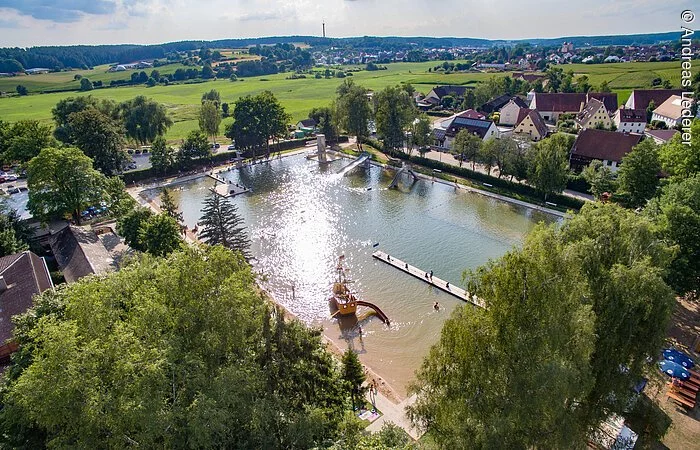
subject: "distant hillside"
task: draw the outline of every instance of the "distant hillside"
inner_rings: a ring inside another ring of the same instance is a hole
[[[280,43],[304,43],[318,47],[337,47],[363,49],[402,50],[419,47],[426,48],[434,48],[458,46],[487,47],[528,43],[541,46],[559,45],[564,42],[572,42],[576,47],[614,45],[651,44],[679,40],[679,32],[606,36],[583,36],[546,39],[497,40],[451,37],[377,37],[373,36],[342,38],[325,38],[314,36],[286,36],[234,39],[226,39],[210,41],[184,41],[150,45],[124,44],[120,45],[42,46],[27,48],[0,48],[0,62],[4,60],[8,62],[14,60],[20,63],[24,69],[42,67],[51,69],[76,68],[83,68],[110,63],[125,63],[145,59],[164,58],[169,53],[181,51],[196,50],[203,47],[214,48],[238,48],[256,45],[266,45]]]

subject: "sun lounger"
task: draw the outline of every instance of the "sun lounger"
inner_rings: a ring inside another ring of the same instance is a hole
[[[685,399],[682,397],[675,394],[671,392],[667,392],[667,397],[672,399],[678,403],[679,404],[690,409],[694,409],[695,403]]]

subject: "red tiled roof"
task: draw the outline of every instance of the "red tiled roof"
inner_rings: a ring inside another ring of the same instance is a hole
[[[659,107],[664,102],[672,95],[682,95],[682,90],[678,89],[657,89],[653,90],[633,90],[631,97],[632,102],[631,107],[638,109],[646,109],[651,101],[654,101],[655,107]]]
[[[587,124],[590,119],[598,112],[601,106],[603,106],[603,102],[594,98],[590,98],[580,113],[579,112],[575,120],[581,125]]]
[[[578,113],[581,109],[582,104],[586,104],[586,94],[580,93],[535,93],[531,107],[534,106],[539,112],[559,112],[570,113],[574,112]]]
[[[582,156],[594,159],[620,162],[624,156],[628,153],[641,141],[642,135],[616,132],[593,129],[584,129],[578,135],[572,149],[572,155]]]
[[[621,107],[618,111],[619,117],[619,122],[642,122],[646,123],[647,115],[645,109],[634,109]]]
[[[474,119],[478,119],[482,120],[486,118],[487,117],[472,109],[468,109],[458,114],[457,117],[469,118]]]
[[[589,92],[588,97],[589,101],[591,98],[596,99],[603,102],[609,114],[612,114],[618,107],[618,98],[617,93],[597,93]]]
[[[529,116],[536,130],[538,131],[539,135],[543,137],[547,135],[548,129],[544,121],[541,116],[537,110],[529,109],[521,109],[519,112],[518,119],[516,123],[516,129],[525,118]]]
[[[668,142],[676,134],[680,132],[674,129],[667,129],[665,130],[646,130],[645,132],[646,134],[656,138],[665,142]]]

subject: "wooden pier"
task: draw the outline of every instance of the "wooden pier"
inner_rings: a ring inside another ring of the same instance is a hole
[[[425,271],[409,264],[382,251],[376,251],[371,255],[375,258],[417,278],[437,288],[446,293],[453,295],[461,300],[483,308],[485,307],[483,301],[475,296],[471,295],[463,289],[454,285],[450,285],[445,281],[433,275],[432,279],[429,275],[430,271]]]

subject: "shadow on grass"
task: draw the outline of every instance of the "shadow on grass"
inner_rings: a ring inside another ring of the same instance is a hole
[[[661,443],[662,438],[665,436],[672,422],[668,414],[661,409],[659,405],[651,400],[645,395],[641,395],[630,412],[626,416],[626,420],[632,430],[638,433],[639,437],[635,449],[667,449],[667,447]]]

